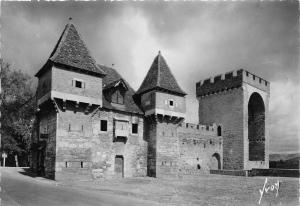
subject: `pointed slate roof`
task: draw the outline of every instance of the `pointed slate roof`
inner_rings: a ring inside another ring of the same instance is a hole
[[[92,74],[96,74],[105,75],[105,73],[96,63],[93,57],[91,56],[89,51],[85,44],[81,38],[73,23],[69,22],[66,26],[56,45],[49,58],[50,61],[54,63],[60,64],[65,66],[72,67],[73,69]],[[43,68],[35,75],[38,76]]]
[[[179,86],[169,67],[166,62],[164,58],[159,51],[158,55],[155,58],[146,76],[136,94],[138,94],[139,95],[155,89],[161,90],[165,90],[169,92],[184,96],[186,94]]]

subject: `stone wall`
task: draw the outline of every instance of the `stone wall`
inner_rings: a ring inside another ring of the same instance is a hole
[[[175,112],[184,113],[186,112],[185,97],[183,97],[175,95],[159,92],[156,92],[155,94],[156,96],[155,100],[156,100],[155,106],[157,110],[158,109],[166,111],[171,111]],[[169,102],[170,100],[172,100],[174,105],[172,108],[169,104]]]
[[[157,122],[147,118],[145,118],[144,123],[144,140],[148,142],[147,159],[147,175],[151,177],[156,177],[156,161],[157,163],[156,156],[156,147],[157,143],[156,132],[157,134],[156,128]]]
[[[50,92],[51,88],[52,76],[52,70],[50,69],[46,71],[39,79],[37,89],[37,93],[36,95],[38,99],[45,95],[46,93]]]
[[[40,155],[44,155],[44,162],[45,176],[52,179],[55,178],[55,170],[56,148],[56,131],[57,119],[57,115],[55,111],[50,109],[48,110],[45,109],[38,114],[39,122],[39,142],[45,142],[45,149],[44,149],[40,151]],[[43,131],[40,130],[43,129]]]
[[[91,150],[92,144],[91,140],[92,132],[92,127],[89,120],[91,115],[85,113],[83,108],[74,108],[67,104],[67,110],[59,110],[58,115],[57,141],[56,148],[56,179],[62,179],[67,177],[76,175],[81,176],[87,178],[91,177],[90,173],[91,165]],[[64,174],[70,174],[66,176]]]
[[[222,169],[223,149],[223,144],[221,136],[217,136],[217,132],[216,125],[211,126],[201,125],[196,125],[188,123],[183,123],[178,127],[179,149],[180,154],[179,165],[179,173],[185,175],[193,175],[198,174],[209,173],[209,169]]]
[[[116,177],[115,170],[115,156],[122,156],[124,161],[124,171],[123,176],[127,177],[146,176],[147,170],[147,142],[143,139],[144,121],[142,116],[130,115],[127,114],[104,110],[101,110],[95,113],[91,119],[93,134],[91,140],[92,145],[91,150],[92,171],[95,178],[105,177],[108,178]],[[126,142],[120,141],[115,136],[115,121],[122,121],[127,123],[127,138]],[[107,120],[107,131],[101,131],[100,124],[100,120]],[[132,134],[132,123],[138,124],[138,134]]]
[[[52,68],[52,92],[58,92],[62,94],[66,94],[64,98],[68,100],[79,101],[79,99],[87,99],[91,101],[85,103],[93,103],[92,100],[98,102],[102,105],[102,78],[95,76],[90,75],[76,72],[67,70],[63,68],[59,68],[54,66]],[[83,82],[83,88],[79,88],[75,87],[75,79]]]
[[[141,98],[141,105],[146,115],[155,114],[162,114],[162,115],[166,114],[172,116],[176,116],[183,117],[185,114],[186,110],[185,97],[183,97],[166,93],[160,92],[155,91],[154,93],[154,91],[143,94]],[[169,103],[172,102],[171,104]]]
[[[179,150],[177,131],[178,124],[169,123],[165,122],[158,122],[156,126],[156,177],[161,177],[173,175],[177,175],[178,173]]]
[[[237,169],[235,170],[243,169],[244,153],[244,127],[243,121],[244,117],[243,110],[244,110],[243,105],[243,91],[242,87],[233,89],[206,96],[198,97],[199,105],[199,124],[209,124],[216,123],[217,125],[221,125],[222,130],[223,142],[223,168],[226,169]]]

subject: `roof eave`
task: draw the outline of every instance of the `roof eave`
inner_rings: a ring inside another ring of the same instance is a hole
[[[136,92],[136,95],[141,95],[151,91],[155,91],[154,90],[163,92],[168,93],[175,94],[173,95],[185,96],[188,94],[182,91],[178,92],[180,91],[175,91],[167,89],[160,87],[157,86],[157,87],[150,88],[145,90],[141,90]]]

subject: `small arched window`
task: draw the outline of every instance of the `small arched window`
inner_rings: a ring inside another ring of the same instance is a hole
[[[218,126],[217,130],[217,134],[218,136],[222,136],[222,130],[221,126]]]

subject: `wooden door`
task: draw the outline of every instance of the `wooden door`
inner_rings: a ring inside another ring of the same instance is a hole
[[[118,177],[124,177],[124,161],[123,156],[119,155],[118,154],[115,158],[115,175]]]

